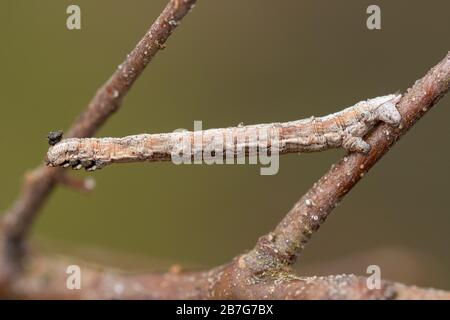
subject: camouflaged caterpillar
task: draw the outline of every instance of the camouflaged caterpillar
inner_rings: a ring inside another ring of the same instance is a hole
[[[187,137],[192,144],[191,153],[192,157],[214,144],[215,138],[219,136],[226,142],[223,146],[223,154],[230,152],[236,156],[243,147],[237,141],[244,141],[247,156],[249,148],[258,145],[258,141],[250,137],[250,133],[264,130],[268,132],[268,142],[276,137],[279,142],[277,147],[280,154],[295,152],[312,152],[341,147],[350,151],[365,153],[370,152],[370,145],[361,138],[379,121],[397,126],[402,118],[395,106],[401,98],[401,94],[391,94],[360,102],[339,112],[322,117],[316,117],[290,122],[254,125],[229,128],[156,134],[146,134],[136,135],[119,138],[72,138],[63,140],[59,142],[52,140],[53,145],[49,148],[46,161],[48,166],[54,166],[71,167],[75,169],[97,170],[111,163],[126,162],[153,161],[169,161],[175,150],[179,150],[182,139]],[[194,144],[195,136],[201,134],[201,145]]]

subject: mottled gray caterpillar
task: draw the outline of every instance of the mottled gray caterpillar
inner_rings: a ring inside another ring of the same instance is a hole
[[[267,134],[268,149],[275,147],[272,142],[277,138],[277,151],[281,154],[296,152],[312,152],[341,147],[351,151],[366,153],[370,152],[370,145],[361,138],[379,121],[398,126],[402,118],[395,106],[402,96],[398,94],[392,94],[363,101],[336,113],[321,117],[311,117],[306,119],[282,123],[263,124],[199,131],[191,131],[156,134],[143,134],[117,138],[72,138],[59,141],[54,139],[60,135],[52,135],[52,141],[53,145],[49,148],[46,161],[49,166],[71,167],[77,169],[96,170],[113,163],[148,161],[166,161],[171,160],[173,155],[187,149],[184,142],[189,141],[189,157],[192,158],[209,150],[219,147],[224,157],[230,154],[236,158],[243,154],[249,155],[249,150],[254,150],[260,147],[259,133]]]

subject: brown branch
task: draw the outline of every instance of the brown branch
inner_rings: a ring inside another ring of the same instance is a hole
[[[7,294],[0,295],[0,297],[27,299],[265,299],[289,299],[294,300],[317,299],[450,299],[450,292],[432,289],[424,289],[392,282],[382,281],[380,289],[368,290],[366,278],[353,275],[343,275],[316,277],[298,277],[291,274],[274,274],[270,277],[260,279],[243,271],[235,261],[227,265],[203,272],[169,272],[165,273],[125,274],[113,270],[79,264],[81,271],[81,290],[69,290],[66,285],[67,278],[66,269],[75,261],[62,258],[34,257],[22,275],[13,284]]]
[[[450,52],[443,60],[429,71],[423,78],[418,81],[404,94],[397,107],[402,117],[402,124],[397,128],[380,123],[365,139],[372,147],[368,155],[364,155],[357,153],[351,153],[347,155],[330,169],[294,206],[279,224],[273,232],[260,238],[254,250],[246,256],[245,261],[260,273],[274,268],[284,268],[293,264],[312,234],[318,230],[320,226],[342,199],[383,155],[387,153],[395,142],[404,134],[449,90],[450,84]]]
[[[366,156],[354,153],[347,155],[324,176],[303,196],[272,233],[262,237],[251,252],[237,257],[229,264],[204,272],[178,272],[162,274],[125,275],[110,271],[83,267],[84,281],[82,291],[70,291],[65,287],[66,275],[64,271],[68,264],[51,260],[35,258],[20,278],[8,288],[7,296],[34,298],[115,298],[186,299],[370,299],[450,299],[450,292],[412,287],[390,282],[383,282],[380,289],[369,290],[364,278],[350,275],[302,278],[291,273],[291,266],[303,247],[336,205],[363,176],[389,149],[408,130],[450,89],[450,53],[445,58],[412,87],[403,97],[398,108],[404,122],[398,129],[380,123],[367,138],[372,147],[371,152]]]
[[[132,85],[159,50],[163,49],[168,38],[182,19],[195,5],[196,0],[170,0],[166,7],[148,31],[132,51],[104,85],[99,89],[85,110],[72,125],[68,132],[68,137],[87,137],[93,135],[105,122],[112,114],[120,108],[122,100]],[[21,194],[14,204],[6,213],[2,222],[3,241],[1,243],[3,247],[0,251],[3,255],[0,259],[0,283],[7,280],[18,267],[17,263],[23,252],[24,241],[32,224],[36,218],[38,212],[60,179],[61,170],[40,165],[25,180]]]
[[[95,187],[95,181],[92,177],[88,177],[81,179],[79,178],[66,173],[64,173],[59,175],[58,183],[71,189],[85,193],[89,193],[93,191]]]

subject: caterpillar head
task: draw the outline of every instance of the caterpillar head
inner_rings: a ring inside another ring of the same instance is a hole
[[[63,131],[61,130],[57,130],[59,131],[53,131],[48,134],[47,137],[49,145],[53,146],[62,140],[63,135]]]
[[[48,151],[45,159],[47,166],[54,167],[65,167],[63,168],[71,167],[76,170],[83,168],[89,171],[91,171],[102,168],[105,164],[102,160],[93,160],[91,155],[87,154],[87,152],[81,146],[81,140],[74,138],[62,140],[51,145]],[[50,142],[50,133],[49,135],[49,144]]]

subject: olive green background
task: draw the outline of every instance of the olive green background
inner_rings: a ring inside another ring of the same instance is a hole
[[[343,1],[249,0],[205,1],[200,0],[137,82],[125,100],[122,109],[99,131],[98,136],[119,136],[142,133],[170,132],[178,128],[193,129],[193,120],[201,120],[206,128],[291,120],[335,112],[360,100],[407,89],[449,51],[450,22],[448,1]],[[41,212],[32,234],[34,244],[53,254],[63,254],[125,267],[129,270],[164,268],[173,263],[198,267],[210,267],[228,261],[237,254],[251,248],[259,236],[271,230],[298,199],[344,152],[338,149],[314,154],[282,156],[279,172],[276,176],[259,176],[259,165],[178,166],[168,163],[115,165],[91,174],[98,184],[93,194],[86,195],[59,187]],[[23,174],[41,161],[48,147],[44,138],[49,131],[67,127],[146,31],[167,1],[108,1],[104,0],[44,1],[3,0],[0,5],[0,109],[0,144],[1,160],[0,213],[8,208],[18,194]],[[383,277],[414,284],[450,289],[449,141],[450,98],[446,97],[392,149],[343,201],[312,240],[301,257],[298,269],[304,274],[317,274],[353,272],[364,275],[369,264],[380,264]],[[383,29],[370,32],[366,27],[366,7],[371,4],[381,5]],[[82,30],[66,30],[66,7],[73,3],[81,6]]]

